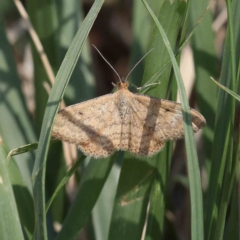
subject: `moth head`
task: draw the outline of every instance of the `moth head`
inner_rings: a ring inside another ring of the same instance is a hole
[[[123,89],[128,89],[129,85],[129,82],[124,80],[122,81],[117,83],[116,86],[118,90]]]

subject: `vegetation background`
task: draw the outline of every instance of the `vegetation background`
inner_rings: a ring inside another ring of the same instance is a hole
[[[239,151],[239,106],[235,99],[212,82],[210,76],[214,77],[224,86],[239,94],[240,13],[240,0],[190,1],[148,0],[147,2],[157,17],[160,25],[152,18],[145,1],[113,0],[80,1],[76,0],[38,0],[12,1],[0,1],[0,185],[0,239],[6,240],[21,239],[93,240],[138,239],[152,240],[159,239],[207,239],[239,239],[239,175],[238,171]],[[56,142],[49,144],[52,124],[63,94],[66,106],[112,92],[112,82],[118,81],[116,76],[90,44],[95,44],[121,76],[125,76],[134,64],[150,49],[154,49],[139,65],[131,75],[130,82],[138,86],[150,82],[161,82],[157,87],[145,89],[144,94],[162,98],[176,100],[178,85],[183,106],[187,95],[191,107],[198,109],[206,117],[207,125],[191,142],[192,132],[186,121],[186,141],[180,140],[175,143],[168,143],[162,152],[151,158],[140,159],[119,151],[110,158],[96,160],[84,156],[73,146]],[[21,2],[27,11],[31,23],[37,34],[35,36],[28,21],[23,19],[21,12]],[[186,91],[182,88],[177,66],[173,63],[179,62]],[[34,39],[41,40],[43,48],[38,51]],[[17,148],[16,152],[7,159],[8,152]],[[56,80],[50,92],[54,75]],[[171,54],[170,46],[175,54],[176,59]],[[38,150],[30,151],[35,148],[39,140]],[[198,158],[195,149],[195,141],[198,149]],[[22,149],[26,144],[31,144]]]

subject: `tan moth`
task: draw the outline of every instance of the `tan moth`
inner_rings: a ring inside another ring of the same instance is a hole
[[[184,137],[182,108],[180,103],[133,93],[128,90],[129,83],[121,79],[118,73],[119,81],[116,86],[117,90],[115,93],[109,94],[77,104],[66,107],[58,112],[53,129],[52,137],[71,143],[76,144],[82,152],[95,158],[103,158],[108,156],[119,150],[127,151],[135,155],[149,157],[159,152],[163,147],[165,141],[179,139]],[[192,126],[195,133],[206,125],[205,119],[200,113],[193,109],[189,109],[192,119]],[[132,72],[133,68],[128,75]]]

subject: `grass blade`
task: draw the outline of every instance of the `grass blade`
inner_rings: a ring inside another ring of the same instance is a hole
[[[182,104],[184,121],[184,126],[186,147],[188,167],[189,181],[190,187],[191,209],[191,233],[192,239],[204,239],[203,220],[203,213],[202,198],[201,183],[200,174],[196,149],[195,140],[194,142],[193,132],[191,124],[191,118],[189,112],[189,106],[181,76],[175,57],[170,44],[164,31],[161,25],[152,11],[149,7],[145,0],[142,0],[151,15],[161,34],[170,56],[173,64],[173,67],[177,81],[178,87],[180,92],[180,96]]]
[[[203,115],[207,121],[207,125],[204,127],[202,135],[203,139],[204,161],[204,166],[208,175],[210,170],[213,139],[215,127],[215,120],[217,104],[217,87],[209,80],[209,76],[217,77],[218,61],[214,43],[215,37],[212,27],[213,21],[213,17],[210,10],[205,14],[203,19],[197,28],[192,38],[191,43],[192,48],[193,52],[194,62],[196,75],[194,88],[196,92],[197,96],[197,105],[200,111]],[[189,22],[190,26],[192,26],[201,19],[204,12],[210,1],[206,0],[199,1],[197,0],[192,0],[190,6],[190,17]]]
[[[56,77],[55,83],[50,94],[44,118],[40,136],[36,159],[33,171],[33,189],[34,195],[35,217],[36,227],[35,225],[34,240],[43,240],[47,239],[46,223],[45,206],[45,178],[46,164],[47,152],[49,147],[50,135],[53,123],[54,118],[57,112],[58,107],[62,98],[63,98],[63,94],[80,54],[84,43],[92,26],[103,3],[103,0],[96,0],[77,33],[65,57]]]
[[[0,134],[6,150],[12,149],[30,142],[35,142],[36,138],[29,116],[25,102],[25,100],[21,90],[20,80],[17,73],[12,49],[7,40],[3,22],[5,21],[0,21],[0,36],[1,40],[0,49],[0,113],[1,117],[0,122]],[[33,214],[26,214],[26,212],[31,213],[33,212],[32,207],[32,189],[31,174],[33,166],[34,153],[29,153],[19,156],[15,156],[12,161],[14,168],[13,170],[10,163],[8,171],[12,181],[12,185],[14,192],[18,208],[21,223],[27,237],[31,238],[33,234],[33,227],[34,219]],[[26,208],[24,205],[25,203],[30,203]],[[25,212],[27,207],[29,211]],[[14,174],[14,182],[12,177]]]
[[[13,149],[9,152],[7,156],[7,160],[11,157],[15,155],[17,155],[31,151],[36,150],[38,146],[38,142],[35,143],[27,144],[23,146]]]
[[[57,48],[56,47],[57,57],[56,56],[59,66],[62,61],[71,43],[74,36],[82,22],[84,18],[84,13],[82,5],[85,3],[79,1],[71,1],[59,0],[56,5],[58,16],[59,25],[58,30],[55,34],[58,41],[56,42]],[[64,94],[64,99],[67,106],[73,104],[90,99],[94,96],[94,87],[95,85],[93,69],[90,67],[92,66],[91,53],[88,42],[87,40],[83,47],[81,55],[72,74],[71,79],[66,90]],[[73,16],[70,19],[69,16]]]
[[[234,137],[235,106],[235,101],[226,91],[219,90],[218,105],[216,117],[216,125],[214,134],[214,138],[212,154],[212,163],[209,182],[208,196],[208,206],[206,214],[206,233],[207,239],[214,239],[214,236],[221,237],[218,233],[219,229],[217,224],[224,225],[226,214],[221,207],[228,205],[229,198],[222,197],[224,190],[226,194],[226,188],[231,189],[231,181],[225,182],[226,175],[236,174],[232,166],[234,166],[234,156],[237,156],[237,146],[235,148]],[[219,82],[223,85],[235,92],[237,92],[237,86],[240,79],[236,79],[236,70],[234,70],[239,62],[240,56],[240,48],[239,44],[240,38],[240,17],[239,15],[240,5],[239,1],[233,0],[229,7],[233,10],[229,17],[233,19],[234,24],[230,24],[228,27],[226,38],[225,40],[221,76]],[[235,57],[230,57],[234,55],[231,51],[235,52]],[[234,35],[229,33],[234,31]],[[233,63],[235,67],[231,66]],[[231,31],[228,29],[233,28]]]
[[[148,46],[149,42],[149,37],[151,34],[153,26],[152,25],[152,20],[141,1],[137,0],[134,0],[133,11],[133,39],[134,39],[131,50],[131,57],[130,62],[132,67],[147,51]],[[142,77],[143,76],[144,66],[144,59],[143,61],[139,63],[138,67],[132,72],[131,77],[131,82],[137,86],[140,86]],[[160,8],[164,1],[163,0],[159,1],[149,0],[150,4],[154,10],[158,13],[160,9]],[[144,29],[144,31],[141,30]]]
[[[148,239],[163,237],[163,233],[165,201],[166,188],[171,156],[171,148],[166,147],[158,155],[143,160],[126,153],[123,162],[113,210],[112,219],[108,239],[140,239],[143,233],[144,224],[146,223],[146,218],[150,195],[151,197],[151,206],[149,211],[148,226],[146,237]],[[170,38],[171,46],[175,47],[183,15],[184,15],[186,3],[177,1],[172,4],[167,1],[162,4],[158,3],[162,6],[158,17],[164,22],[164,26]],[[154,28],[150,42],[149,49],[154,49],[145,59],[146,63],[142,83],[146,83],[151,76],[155,74],[158,70],[164,66],[169,59],[169,55],[165,47],[161,47],[161,37],[157,28]],[[162,72],[161,84],[151,88],[147,91],[149,95],[166,98],[167,89],[171,70],[171,63],[164,68]],[[154,81],[160,80],[155,77]]]
[[[4,143],[8,150],[12,149],[30,142],[35,142],[36,138],[31,124],[21,89],[20,81],[17,74],[11,48],[6,38],[4,27],[0,20],[0,36],[1,40],[0,51],[0,109],[1,116],[0,127],[0,133]],[[31,177],[31,173],[33,165],[33,161],[34,155],[30,153],[22,157],[19,156],[15,158],[19,169],[24,180],[30,192],[31,192],[32,188]]]
[[[151,190],[152,182],[154,179],[154,167],[155,161],[149,162],[153,164],[148,164],[148,162],[134,158],[128,153],[125,153],[119,180],[113,211],[110,227],[108,239],[110,240],[131,239],[141,239],[142,231],[145,219],[146,219],[146,210],[148,203]]]
[[[75,240],[86,222],[97,200],[106,180],[111,169],[115,159],[115,154],[112,157],[104,159],[92,159],[85,170],[81,180],[81,183],[78,190],[75,201],[72,206],[65,220],[62,228],[58,236],[57,235],[57,240]]]
[[[165,215],[165,211],[167,207],[167,193],[169,174],[173,149],[173,142],[168,142],[163,150],[156,156],[154,158],[156,162],[156,166],[155,178],[152,186],[150,202],[145,240],[159,239],[164,238]],[[153,68],[150,63],[155,61],[149,57],[149,64],[146,64],[145,72],[149,75],[154,74],[160,67],[160,71],[164,69],[161,79],[161,84],[154,89],[158,92],[158,97],[166,98],[169,91],[169,99],[175,101],[177,96],[177,88],[176,81],[173,80],[171,75],[172,65],[167,49],[164,45],[163,40],[156,26],[153,32],[157,35],[151,39],[151,47],[157,50],[154,53],[158,59],[160,55],[162,57],[157,62]],[[159,13],[159,19],[167,35],[173,49],[176,49],[178,45],[178,36],[185,14],[187,5],[186,2],[178,1],[172,3],[165,1]],[[177,53],[179,62],[181,50],[179,49]],[[146,75],[144,75],[143,82],[148,80]],[[147,94],[151,94],[151,89]],[[154,40],[157,36],[158,40]],[[162,83],[166,86],[162,87]]]
[[[34,230],[34,211],[33,200],[31,192],[28,191],[25,184],[24,179],[20,172],[16,163],[16,161],[11,160],[8,164],[8,170],[9,176],[11,180],[12,186],[17,204],[18,212],[23,230],[24,230],[24,236],[29,239],[32,239]]]
[[[232,96],[234,98],[239,101],[240,101],[240,96],[238,95],[234,92],[228,88],[224,86],[215,80],[211,77],[211,80],[217,85]]]
[[[11,184],[10,179],[8,175],[8,171],[6,163],[4,151],[1,145],[0,147],[0,183],[1,181],[0,188],[0,196],[1,194],[0,203],[0,216],[1,214],[0,223],[0,239],[6,240],[10,240],[15,239],[24,240],[24,239],[19,218],[16,204]]]
[[[61,189],[66,183],[75,172],[80,165],[86,157],[83,154],[73,165],[68,171],[66,174],[66,175],[59,184],[54,192],[52,196],[48,202],[46,206],[46,212],[48,212],[49,208],[51,205],[51,204],[54,200],[58,193]]]

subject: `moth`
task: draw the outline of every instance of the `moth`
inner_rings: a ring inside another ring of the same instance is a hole
[[[119,150],[127,151],[138,156],[149,157],[157,153],[163,148],[166,141],[180,139],[184,137],[182,108],[180,103],[139,94],[134,94],[128,90],[129,84],[127,80],[122,80],[117,72],[120,81],[116,84],[116,92],[99,97],[80,103],[66,107],[58,112],[53,129],[52,136],[66,142],[76,144],[85,155],[89,155],[95,158],[105,158]],[[193,109],[189,109],[192,119],[192,126],[195,133],[206,125],[205,119],[200,113]]]

